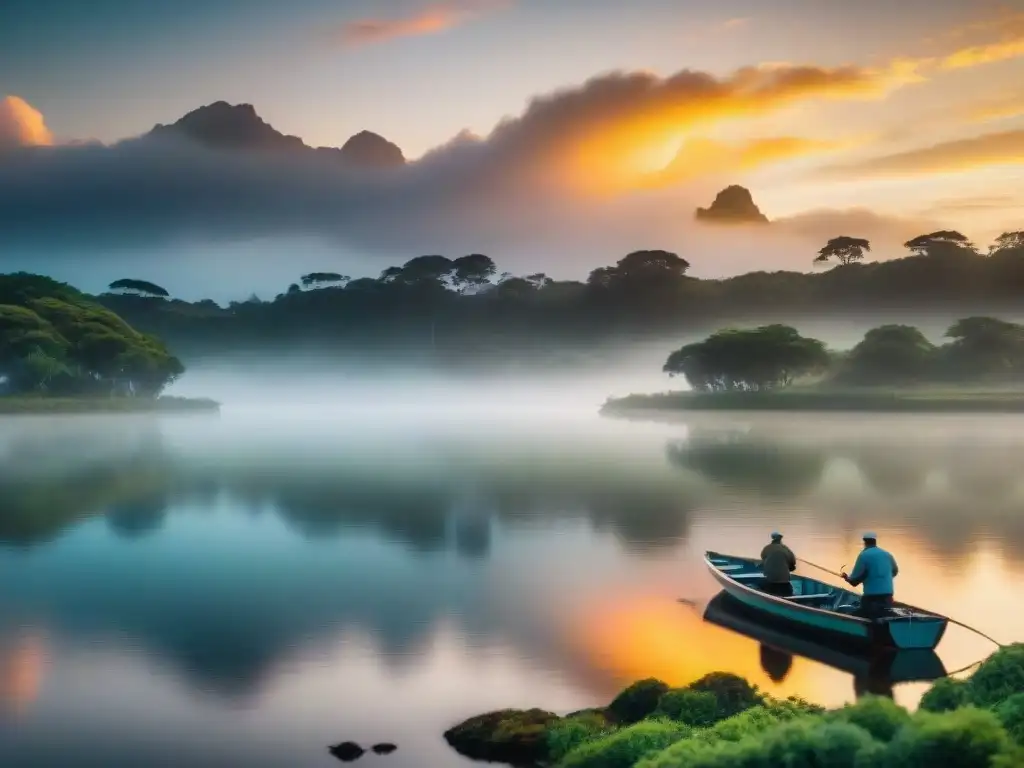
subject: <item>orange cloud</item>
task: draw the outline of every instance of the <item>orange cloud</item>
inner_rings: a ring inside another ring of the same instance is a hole
[[[50,145],[54,142],[42,114],[28,103],[18,96],[8,96],[0,100],[0,149],[16,147]]]
[[[664,79],[648,73],[615,74],[593,79],[577,89],[559,92],[534,101],[522,117],[496,129],[489,140],[510,138],[505,133],[517,132],[516,145],[533,146],[532,159],[549,171],[555,163],[570,171],[566,177],[595,192],[635,183],[640,175],[658,171],[653,159],[662,158],[664,168],[693,133],[721,123],[765,115],[803,101],[818,99],[877,98],[899,84],[889,70],[870,70],[852,66],[829,68],[784,64],[742,68],[723,78],[687,69]],[[809,141],[786,138],[766,140],[743,147],[740,165],[749,168],[760,159],[779,158],[810,149]]]
[[[833,167],[824,172],[829,175],[878,176],[901,176],[956,172],[987,166],[1024,163],[1024,129],[985,134],[967,139],[945,142],[923,148],[870,159],[859,163]]]
[[[991,122],[1020,116],[1024,114],[1024,93],[994,98],[970,108],[967,115],[968,119],[974,122]]]
[[[1024,14],[1003,15],[997,19],[978,25],[973,25],[975,29],[997,30],[998,39],[961,48],[943,57],[939,63],[939,68],[943,70],[953,70],[973,67],[1010,60],[1024,56]]]
[[[796,137],[769,137],[734,143],[724,143],[704,138],[696,138],[689,140],[682,146],[668,165],[645,179],[649,186],[660,186],[688,181],[705,175],[730,173],[749,170],[791,159],[836,150],[843,147],[844,143]]]
[[[430,5],[411,15],[392,18],[369,18],[357,20],[343,26],[340,37],[342,45],[351,48],[387,42],[396,39],[437,34],[466,23],[478,15],[506,5],[502,0],[450,0],[446,2]]]

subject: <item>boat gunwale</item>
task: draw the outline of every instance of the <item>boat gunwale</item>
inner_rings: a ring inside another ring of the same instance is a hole
[[[730,577],[711,562],[711,550],[706,550],[703,557],[706,565],[711,571],[715,579],[724,585],[734,586],[748,593],[775,603],[798,609],[802,611],[828,615],[860,624],[871,625],[876,624],[873,620],[858,616],[843,614],[836,611],[809,606],[750,587]],[[886,623],[904,623],[913,621],[932,620],[947,624],[949,619],[902,603],[895,603],[895,605],[919,612],[921,616],[907,616],[881,617],[880,621]],[[715,552],[716,554],[730,559],[754,563],[755,559]],[[836,588],[855,595],[857,594],[836,586]]]

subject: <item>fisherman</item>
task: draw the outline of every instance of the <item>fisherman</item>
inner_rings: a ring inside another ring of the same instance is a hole
[[[796,569],[796,559],[793,552],[782,542],[783,535],[775,530],[771,535],[771,542],[762,549],[761,556],[761,566],[765,581],[763,590],[771,594],[785,597],[793,595],[793,589],[790,580],[790,573]]]
[[[867,618],[878,618],[888,613],[892,606],[894,590],[893,580],[898,574],[899,569],[895,559],[891,553],[877,546],[877,535],[873,532],[865,532],[862,536],[864,547],[858,556],[851,574],[841,573],[842,578],[853,587],[863,584],[863,592],[859,614]]]

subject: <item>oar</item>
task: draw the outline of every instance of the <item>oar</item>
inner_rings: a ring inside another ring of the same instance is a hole
[[[1007,645],[999,642],[990,636],[971,626],[950,617],[928,611],[912,606],[907,606],[926,613],[930,613],[944,619],[948,622],[966,629],[977,634],[993,643],[997,646],[1001,648],[1007,647]],[[841,579],[843,578],[841,574],[809,561],[800,558],[796,558],[798,561]]]

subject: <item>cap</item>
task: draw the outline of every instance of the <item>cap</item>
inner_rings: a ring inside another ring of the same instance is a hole
[[[864,540],[877,540],[877,536],[873,531],[868,531],[863,533],[862,538]]]
[[[773,531],[771,534],[771,538],[774,539],[779,539],[783,538],[783,534],[777,531]]]

